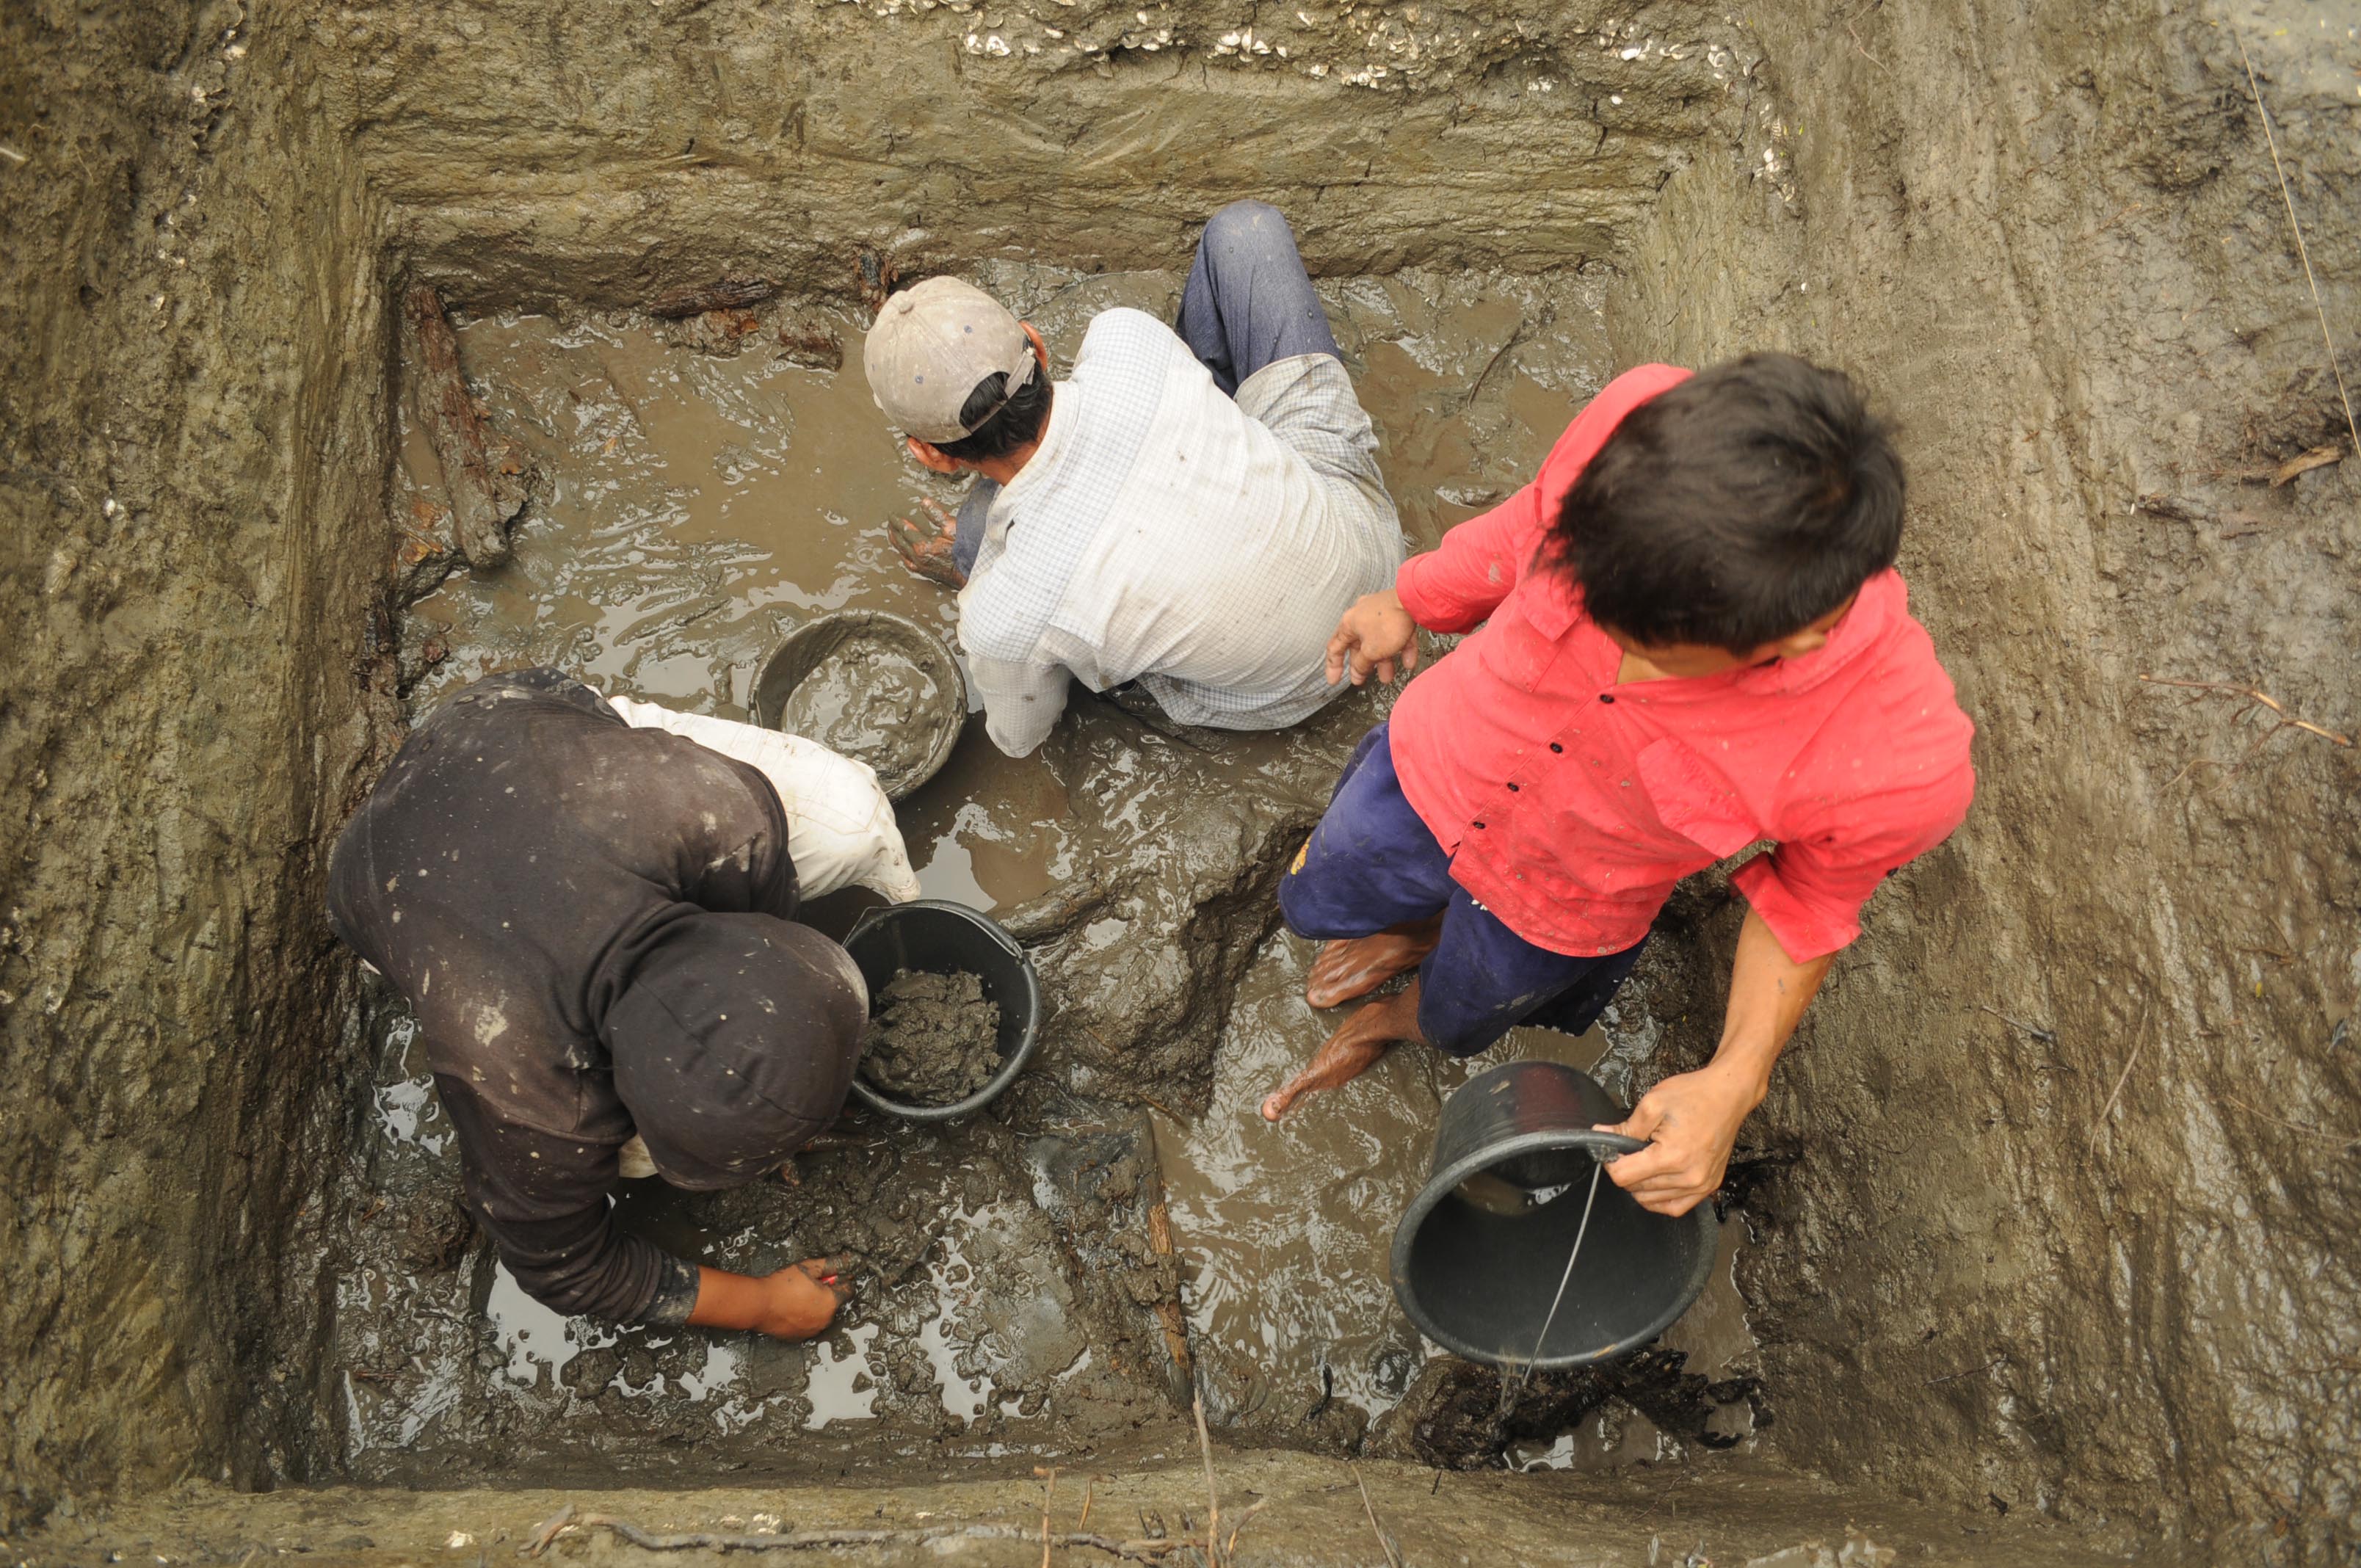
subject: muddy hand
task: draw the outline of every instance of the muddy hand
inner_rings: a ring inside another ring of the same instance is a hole
[[[1397,669],[1406,677],[1418,664],[1417,627],[1394,589],[1387,588],[1363,597],[1345,611],[1325,649],[1325,679],[1332,686],[1349,674],[1353,685],[1363,685],[1374,672],[1382,684],[1393,681]]]
[[[1741,1124],[1761,1098],[1759,1091],[1749,1095],[1743,1080],[1708,1068],[1664,1079],[1644,1095],[1625,1122],[1594,1128],[1650,1141],[1650,1147],[1612,1160],[1606,1167],[1609,1178],[1652,1212],[1676,1217],[1686,1213],[1720,1187]]]
[[[807,1259],[774,1272],[763,1281],[769,1299],[762,1331],[779,1338],[793,1340],[809,1339],[825,1331],[852,1293],[851,1273],[855,1261],[849,1254]]]
[[[957,530],[957,519],[933,499],[924,499],[921,504],[937,526],[931,533],[920,524],[906,518],[891,519],[886,526],[888,539],[906,568],[915,575],[954,588],[965,586],[966,575],[959,568],[954,556]]]

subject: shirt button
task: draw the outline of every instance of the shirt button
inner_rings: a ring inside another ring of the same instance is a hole
[[[1512,782],[1508,784],[1507,787],[1510,793],[1518,793],[1520,789],[1520,785]]]
[[[1563,753],[1564,748],[1562,744],[1553,741],[1549,747],[1550,751],[1554,753]]]
[[[1480,830],[1484,828],[1487,825],[1482,821],[1478,820],[1472,823],[1473,829]]]
[[[1603,704],[1613,704],[1617,698],[1611,694],[1603,694],[1598,697]]]

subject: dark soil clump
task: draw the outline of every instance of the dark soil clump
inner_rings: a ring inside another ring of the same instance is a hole
[[[972,973],[939,974],[905,970],[880,992],[861,1071],[873,1087],[895,1100],[920,1105],[950,1104],[980,1091],[1002,1064],[997,1047],[1000,1014],[998,1004],[985,998],[980,979]]]

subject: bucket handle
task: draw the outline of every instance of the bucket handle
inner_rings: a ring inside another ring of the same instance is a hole
[[[1633,1154],[1651,1146],[1651,1141],[1614,1133],[1593,1132],[1583,1146],[1595,1160],[1602,1165],[1627,1155]]]

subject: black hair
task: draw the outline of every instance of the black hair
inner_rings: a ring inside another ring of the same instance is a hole
[[[1016,392],[1004,400],[1007,373],[995,372],[979,381],[962,404],[960,421],[972,433],[950,443],[931,443],[943,455],[963,462],[975,463],[1000,458],[1038,439],[1046,425],[1051,403],[1051,388],[1046,367],[1037,362],[1033,373]]]
[[[1758,352],[1700,373],[1633,409],[1587,465],[1566,497],[1541,550],[1543,566],[1570,572],[1594,620],[1644,645],[1698,642],[1742,653],[1795,633],[1837,608],[1898,555],[1905,499],[1905,476],[1887,425],[1872,415],[1847,376],[1789,355]]]

